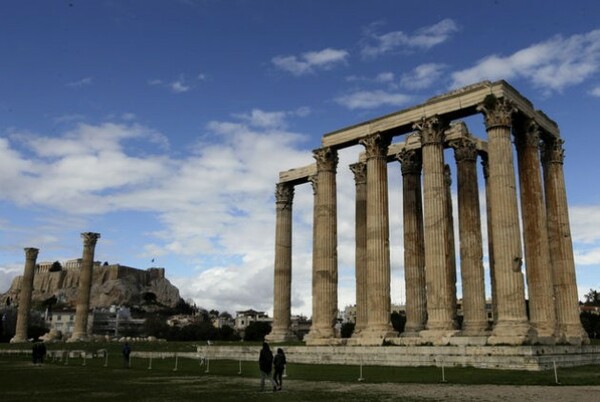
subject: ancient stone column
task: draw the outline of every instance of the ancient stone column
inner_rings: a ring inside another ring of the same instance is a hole
[[[548,229],[550,256],[553,269],[553,277],[555,301],[559,335],[562,341],[574,344],[589,343],[589,339],[580,322],[576,281],[576,276],[570,228],[566,190],[563,171],[564,151],[562,146],[563,140],[556,138],[544,140],[542,156],[544,170],[543,174],[546,199],[546,207],[548,222]]]
[[[355,216],[355,239],[356,237],[355,266],[356,294],[356,322],[353,337],[359,337],[362,330],[367,327],[367,308],[368,304],[367,291],[366,268],[367,232],[367,196],[366,173],[366,164],[361,162],[350,165],[350,168],[354,174],[356,193]]]
[[[487,152],[482,152],[481,155],[482,160],[481,162],[485,184],[486,208],[486,218],[488,242],[488,258],[490,278],[491,297],[492,321],[495,325],[497,318],[497,302],[495,280],[494,269],[493,240],[493,226],[491,220],[492,213],[491,212],[492,208],[491,207],[492,202],[490,194],[489,178],[488,157]]]
[[[89,307],[90,303],[90,296],[93,276],[92,272],[94,260],[94,254],[96,242],[100,237],[99,233],[88,232],[80,234],[83,240],[83,251],[77,296],[76,312],[73,333],[68,342],[84,341],[88,339],[87,331]]]
[[[446,194],[448,225],[447,238],[449,254],[447,260],[447,267],[448,273],[447,277],[448,281],[448,288],[452,298],[451,307],[452,305],[452,315],[454,322],[457,317],[457,307],[456,284],[457,275],[456,272],[456,262],[455,243],[454,228],[453,211],[451,191],[451,185],[452,183],[450,167],[446,164],[444,167],[444,172],[446,187]]]
[[[400,161],[403,180],[403,217],[404,239],[404,261],[406,305],[406,320],[405,329],[401,336],[418,336],[419,332],[424,329],[427,317],[426,302],[425,257],[424,248],[423,219],[421,183],[421,176],[422,162],[420,150],[404,150],[395,157]]]
[[[391,310],[390,289],[391,275],[389,241],[388,191],[387,186],[387,150],[392,139],[380,133],[376,133],[362,139],[360,143],[365,146],[366,152],[367,178],[367,264],[368,326],[361,338],[370,338],[365,343],[381,344],[382,340],[387,337],[398,336],[391,324],[390,318]]]
[[[529,302],[529,316],[530,324],[536,332],[538,342],[546,344],[554,344],[556,333],[556,319],[554,305],[554,293],[548,239],[547,220],[544,202],[541,167],[539,152],[540,139],[539,130],[536,123],[531,121],[522,123],[515,127],[515,142],[517,150],[518,168],[520,182],[521,200],[521,210],[523,227],[525,262]]]
[[[422,147],[423,169],[424,215],[424,238],[427,296],[427,311],[428,315],[427,330],[420,333],[422,337],[432,338],[433,343],[439,344],[447,342],[443,338],[454,333],[455,326],[452,288],[449,287],[450,281],[448,269],[448,259],[450,255],[448,236],[448,206],[443,149],[444,132],[446,125],[435,116],[417,122],[413,127],[420,133]]]
[[[317,175],[316,180],[313,184],[316,188],[314,214],[315,212],[313,251],[313,308],[312,325],[309,333],[306,337],[307,344],[313,344],[326,343],[326,340],[334,338],[334,327],[337,311],[337,286],[338,282],[337,259],[337,210],[336,187],[336,168],[338,160],[337,152],[331,148],[322,148],[313,151],[317,167]]]
[[[291,319],[291,289],[292,267],[292,211],[294,191],[294,186],[289,183],[277,183],[275,195],[276,199],[276,222],[275,245],[274,278],[274,293],[273,326],[271,333],[266,338],[272,342],[281,342],[296,339],[290,329]]]
[[[25,252],[26,260],[24,268],[24,273],[21,282],[19,294],[19,301],[17,315],[16,329],[14,337],[10,341],[10,343],[19,343],[28,341],[27,332],[30,311],[31,297],[33,289],[34,273],[39,249],[35,248],[24,248]]]
[[[521,344],[530,341],[530,327],[526,316],[522,267],[521,238],[519,225],[518,206],[511,139],[512,114],[517,110],[504,98],[498,99],[490,94],[478,108],[484,115],[488,141],[489,184],[492,203],[491,217],[494,254],[494,268],[498,315],[492,335],[487,342],[491,344]]]
[[[476,144],[472,139],[462,138],[452,142],[451,145],[454,149],[455,160],[457,165],[457,179],[459,222],[461,276],[463,300],[462,304],[463,316],[462,330],[461,335],[470,336],[484,336],[487,325],[487,317],[485,307],[485,287],[483,263],[483,243],[482,239],[478,183],[476,166],[477,154]]]

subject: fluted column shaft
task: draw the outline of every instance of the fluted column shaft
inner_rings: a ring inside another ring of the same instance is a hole
[[[81,268],[77,295],[76,312],[72,337],[68,340],[72,342],[87,339],[87,331],[88,317],[90,302],[90,297],[93,274],[92,269],[93,269],[95,246],[100,237],[99,233],[86,232],[81,234],[83,241],[83,250]]]
[[[268,340],[273,342],[289,340],[293,338],[290,330],[291,318],[291,289],[292,267],[292,213],[294,190],[294,185],[287,183],[277,183],[275,195],[276,199],[276,222],[275,245],[274,278],[274,297],[273,320],[273,330],[268,336]]]
[[[556,312],[559,335],[563,341],[575,344],[588,343],[589,340],[581,325],[579,314],[575,267],[570,229],[566,191],[563,168],[564,152],[562,145],[563,141],[559,139],[545,141],[542,155],[544,171],[544,182],[548,223],[548,230],[550,254],[553,268],[553,276]]]
[[[447,238],[449,254],[447,260],[447,269],[448,273],[447,277],[449,282],[447,286],[451,296],[452,316],[454,321],[456,320],[457,314],[456,278],[457,280],[456,265],[455,240],[454,231],[453,206],[452,207],[451,185],[452,183],[450,167],[446,164],[444,167],[444,172],[446,187],[446,194],[448,225]]]
[[[313,312],[312,325],[307,339],[312,340],[333,338],[337,309],[337,286],[338,282],[337,257],[337,210],[336,187],[336,168],[338,160],[337,153],[333,148],[323,148],[313,151],[317,167],[317,174],[316,181],[312,183],[316,187],[315,196],[315,210],[313,256]]]
[[[487,324],[487,319],[485,307],[485,288],[483,262],[483,248],[479,199],[479,192],[476,165],[477,153],[475,142],[469,139],[460,139],[452,143],[457,167],[457,178],[461,271],[461,276],[463,300],[462,305],[463,315],[462,334],[472,336],[484,334]]]
[[[355,212],[355,240],[356,244],[355,257],[356,302],[356,319],[354,335],[359,336],[361,331],[367,327],[367,308],[368,304],[367,287],[366,259],[367,241],[367,201],[366,164],[360,162],[350,165],[350,168],[354,174],[356,191]]]
[[[33,289],[34,273],[39,249],[35,248],[24,248],[26,259],[24,269],[24,273],[21,282],[19,294],[19,302],[17,316],[16,328],[14,337],[9,341],[12,343],[28,342],[27,331],[30,313],[31,297]]]
[[[424,329],[427,317],[425,267],[422,200],[421,187],[421,176],[422,162],[420,150],[405,150],[396,156],[400,162],[403,179],[403,217],[404,239],[404,261],[406,305],[406,322],[403,336],[417,336],[418,332]]]
[[[528,341],[529,326],[525,310],[524,291],[524,281],[522,271],[522,261],[518,206],[511,139],[512,114],[516,111],[510,102],[490,96],[479,109],[484,115],[488,139],[489,182],[492,205],[492,218],[495,276],[498,316],[492,335],[488,342],[492,344],[503,343],[519,344]]]
[[[359,142],[365,146],[367,171],[367,260],[368,326],[367,330],[371,338],[384,338],[394,334],[390,319],[391,308],[390,291],[391,274],[390,261],[389,238],[388,194],[387,183],[387,150],[390,143],[390,138],[380,133],[376,133],[365,138]]]
[[[526,125],[520,124],[515,135],[517,151],[521,196],[521,206],[523,227],[525,262],[529,302],[529,317],[531,325],[535,330],[539,342],[548,343],[554,343],[555,339],[556,319],[554,306],[552,273],[549,249],[547,223],[541,174],[541,166],[539,152],[539,143],[540,139],[537,126],[533,121]]]
[[[488,258],[490,278],[491,298],[492,320],[495,325],[497,318],[497,298],[495,274],[495,268],[493,249],[493,227],[492,223],[491,200],[489,180],[489,168],[487,151],[481,154],[482,160],[483,175],[485,182],[486,210],[486,218],[488,242]]]
[[[428,316],[427,329],[431,331],[445,331],[454,329],[455,325],[453,318],[454,309],[452,305],[453,298],[452,291],[449,287],[450,280],[448,268],[448,259],[450,255],[448,237],[448,206],[443,149],[443,142],[445,125],[436,117],[432,117],[415,124],[414,128],[420,132],[422,147],[423,170],[424,214],[424,237],[427,295],[427,310]]]

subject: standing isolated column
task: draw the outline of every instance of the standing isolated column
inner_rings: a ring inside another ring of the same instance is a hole
[[[497,318],[497,295],[496,291],[493,247],[493,229],[491,219],[492,214],[491,211],[491,200],[489,180],[489,168],[487,152],[481,152],[481,162],[485,184],[486,208],[486,219],[488,243],[488,258],[490,278],[491,298],[492,322],[495,325]]]
[[[426,307],[425,259],[424,252],[422,196],[421,191],[421,176],[422,162],[420,150],[404,150],[395,157],[400,161],[403,180],[403,217],[404,239],[404,259],[406,306],[406,320],[405,329],[401,336],[418,336],[419,332],[425,328],[427,314]]]
[[[23,276],[21,282],[21,286],[19,294],[19,300],[17,318],[15,335],[10,341],[10,343],[19,343],[28,341],[27,330],[30,312],[31,297],[33,289],[34,272],[39,249],[35,248],[24,248],[26,259]]]
[[[356,322],[353,337],[359,337],[362,330],[367,327],[367,310],[368,302],[366,273],[367,225],[367,206],[366,165],[367,164],[361,162],[350,165],[350,169],[354,174],[356,193],[355,218],[355,235],[356,239],[355,262],[356,296]]]
[[[289,183],[278,183],[276,186],[276,223],[275,246],[274,277],[274,296],[273,319],[273,330],[266,338],[272,342],[283,342],[289,340],[295,339],[290,329],[291,319],[291,288],[292,266],[292,211],[294,191],[294,186]]]
[[[312,325],[309,333],[306,337],[307,344],[320,344],[331,342],[335,335],[334,328],[337,312],[337,286],[338,282],[337,259],[337,209],[336,186],[336,170],[338,159],[337,153],[334,149],[327,147],[313,151],[317,166],[316,188],[315,197],[313,239],[313,310]]]
[[[391,139],[387,136],[377,132],[359,141],[365,146],[366,154],[367,176],[367,260],[368,327],[363,337],[366,344],[381,344],[384,338],[398,336],[391,324],[391,300],[390,296],[391,278],[389,240],[389,231],[387,173],[387,152]]]
[[[457,282],[455,245],[454,226],[453,211],[451,191],[451,187],[452,181],[450,167],[447,163],[444,167],[444,172],[446,187],[446,194],[448,226],[447,236],[448,248],[449,254],[447,260],[446,268],[448,272],[447,276],[448,282],[447,288],[448,287],[451,297],[452,315],[453,319],[456,323],[457,311],[456,280]]]
[[[492,215],[494,258],[494,268],[498,315],[492,335],[487,341],[491,344],[522,344],[530,341],[530,328],[525,310],[524,281],[522,271],[521,235],[519,226],[518,205],[511,139],[512,115],[516,110],[508,100],[489,95],[478,108],[484,115],[486,130],[488,134],[488,155],[490,194],[492,202]]]
[[[540,139],[539,130],[535,122],[530,121],[518,125],[515,131],[515,143],[517,148],[518,168],[520,183],[526,273],[529,303],[529,310],[530,324],[536,332],[537,341],[544,344],[555,344],[556,322],[552,273],[549,249],[547,223],[541,174],[541,166],[539,152]]]
[[[77,297],[76,313],[72,336],[67,342],[84,341],[88,339],[87,330],[90,294],[92,283],[92,271],[94,259],[94,254],[96,242],[100,237],[99,233],[88,232],[80,234],[83,240],[83,252]]]
[[[545,139],[542,156],[544,171],[544,182],[548,223],[549,246],[553,272],[556,313],[558,324],[559,335],[562,341],[575,344],[589,343],[589,339],[580,322],[575,267],[570,229],[566,191],[564,179],[563,164],[564,159],[563,140],[556,138]]]
[[[427,330],[421,332],[421,336],[431,338],[434,343],[439,344],[447,342],[446,337],[455,333],[453,298],[452,291],[449,287],[450,280],[447,267],[450,254],[448,238],[448,206],[443,149],[444,130],[447,126],[436,116],[425,118],[413,126],[421,135],[423,167],[424,217],[424,235],[425,257],[427,292],[427,311],[428,315]]]
[[[470,336],[484,336],[487,325],[483,261],[483,253],[478,182],[476,166],[477,154],[476,143],[471,139],[463,138],[450,143],[454,150],[455,159],[457,166],[457,177],[461,271],[463,302],[462,301],[463,319],[461,335]]]

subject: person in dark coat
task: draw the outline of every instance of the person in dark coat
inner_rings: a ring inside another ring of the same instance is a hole
[[[124,362],[124,366],[125,368],[129,368],[130,366],[130,357],[131,349],[127,342],[125,343],[123,347],[122,351]]]
[[[278,390],[282,390],[282,383],[283,373],[285,368],[286,362],[286,358],[284,353],[282,349],[278,348],[276,354],[274,358],[274,375],[273,377],[278,386]]]
[[[261,391],[265,391],[265,379],[269,379],[273,387],[273,391],[277,391],[277,384],[273,378],[272,379],[271,374],[273,363],[273,355],[269,347],[268,343],[264,342],[259,356],[259,366],[261,377]]]

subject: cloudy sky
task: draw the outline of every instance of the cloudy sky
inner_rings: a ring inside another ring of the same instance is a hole
[[[141,1],[26,0],[0,3],[0,293],[7,290],[13,277],[22,273],[25,247],[40,248],[39,261],[61,261],[82,256],[81,231],[101,232],[95,259],[141,268],[161,265],[183,296],[206,308],[232,311],[250,308],[271,311],[273,286],[274,188],[280,171],[313,163],[311,150],[319,147],[322,134],[424,102],[432,96],[479,81],[505,79],[560,125],[566,151],[565,169],[580,295],[590,288],[600,289],[600,141],[598,115],[600,100],[600,4],[595,0],[569,2],[486,0],[453,2],[424,0],[414,1],[219,0]],[[347,165],[356,160],[360,146],[341,151],[338,171],[339,307],[354,303],[354,183]],[[293,312],[310,315],[312,191],[309,185],[297,186],[294,205]],[[404,301],[402,226],[399,164],[389,164],[392,274],[392,302]],[[466,121],[474,135],[486,137],[481,117]]]

